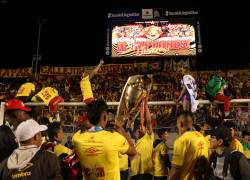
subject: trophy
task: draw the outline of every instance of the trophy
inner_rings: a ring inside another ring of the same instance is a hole
[[[117,119],[122,121],[126,119],[130,119],[133,123],[140,113],[141,117],[142,118],[143,118],[145,113],[145,102],[147,95],[150,91],[152,84],[153,80],[151,75],[151,77],[142,75],[137,75],[133,76],[130,76],[127,81],[123,90],[120,100],[117,112]],[[127,117],[122,119],[120,117],[124,115],[129,117]]]

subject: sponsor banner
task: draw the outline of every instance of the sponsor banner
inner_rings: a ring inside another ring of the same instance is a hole
[[[171,16],[189,16],[192,15],[190,16],[199,15],[199,12],[194,10],[190,11],[170,11],[166,10],[165,12],[165,16],[168,16],[166,17]]]
[[[32,68],[20,68],[18,69],[0,69],[0,77],[3,78],[10,78],[23,77],[27,77],[32,76]]]
[[[142,19],[153,19],[153,9],[142,9]]]
[[[87,68],[85,67],[63,67],[47,66],[42,66],[40,69],[40,74],[43,75],[79,75],[83,74],[84,70]]]
[[[115,10],[114,10],[110,12],[107,13],[107,19],[126,19],[137,18],[141,18],[141,14],[138,10],[126,9],[117,9]]]
[[[40,70],[40,74],[43,75],[82,75],[84,71],[88,71],[88,72],[94,69],[94,66],[82,67],[56,67],[46,66],[42,66]],[[146,63],[137,63],[133,64],[110,64],[101,66],[101,67],[98,72],[98,74],[115,73],[121,73],[127,70],[132,70],[135,68],[136,68],[140,71],[145,71],[143,70],[147,69],[148,64]]]

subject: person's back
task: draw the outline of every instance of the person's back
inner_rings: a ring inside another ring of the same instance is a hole
[[[166,163],[166,158],[168,151],[166,144],[164,142],[160,142],[154,149],[153,154],[153,167],[154,173],[154,177],[156,180],[158,176],[159,177],[166,177],[168,174],[168,169]],[[159,179],[161,178],[158,178]]]
[[[225,80],[222,77],[215,75],[209,80],[207,87],[206,88],[206,93],[212,97],[213,97],[220,91],[222,86],[225,84]]]
[[[79,132],[75,133],[72,139],[73,145],[79,158],[80,163],[83,171],[85,180],[96,180],[100,179],[115,180],[120,180],[119,154],[135,155],[136,153],[133,143],[130,138],[121,125],[117,119],[114,123],[114,128],[118,132],[110,132],[103,129],[107,126],[108,120],[108,112],[107,114],[108,107],[106,103],[102,100],[94,100],[87,105],[87,112],[88,118],[90,122],[93,126],[85,132],[77,131]]]
[[[55,89],[50,87],[46,87],[44,88],[35,95],[32,99],[32,101],[36,101],[38,99],[34,98],[37,97],[41,99],[46,105],[49,105],[50,101],[54,98],[58,96],[58,91]]]
[[[58,179],[62,179],[62,177],[57,175],[60,174],[60,167],[57,158],[53,153],[43,150],[39,150],[35,155],[27,164],[27,165],[22,168],[18,167],[22,166],[25,160],[25,157],[21,157],[17,158],[18,156],[18,151],[22,151],[18,149],[16,149],[11,158],[4,160],[0,165],[0,176],[2,180],[17,180],[15,179],[22,180],[37,180]]]
[[[2,162],[5,158],[9,157],[9,156],[17,147],[17,143],[15,139],[16,139],[14,134],[10,128],[11,127],[5,126],[7,125],[3,125],[1,126],[0,127],[0,158],[0,162]]]
[[[86,179],[101,179],[116,180],[120,179],[119,159],[118,156],[119,153],[125,154],[128,150],[129,146],[126,140],[123,136],[116,132],[111,132],[104,130],[99,130],[101,131],[80,133],[80,131],[76,133],[73,137],[73,143],[80,160],[81,165],[83,169],[84,175]]]
[[[203,156],[207,158],[208,158],[208,151],[207,142],[204,136],[200,133],[196,131],[188,131],[183,134],[175,141],[174,146],[173,160],[172,161],[173,164],[181,166],[181,174],[180,179],[184,180],[185,179],[194,179],[194,168],[196,161],[198,158]]]
[[[30,119],[21,123],[17,128],[15,133],[17,140],[20,145],[17,149],[15,149],[11,155],[0,164],[0,179],[7,180],[15,179],[24,180],[31,180],[35,179],[37,180],[58,179],[62,179],[59,163],[57,157],[53,154],[49,152],[40,149],[42,141],[42,137],[41,132],[46,130],[48,128],[43,125],[39,125],[34,119]]]
[[[33,83],[29,82],[22,84],[18,90],[17,95],[16,93],[16,97],[30,97],[32,94],[33,93],[35,92],[35,85]]]

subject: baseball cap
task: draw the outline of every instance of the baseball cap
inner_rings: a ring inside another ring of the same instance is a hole
[[[25,105],[21,100],[17,99],[11,99],[7,101],[5,105],[7,111],[8,110],[18,110],[27,111],[31,111],[31,108],[30,108],[26,106]]]
[[[228,128],[224,126],[220,126],[216,128],[211,131],[211,136],[215,136],[217,140],[218,139],[222,139],[223,141],[224,146],[229,146],[231,141],[231,134],[229,128]]]
[[[20,142],[25,141],[35,136],[37,133],[47,130],[47,126],[43,125],[39,125],[34,119],[31,119],[24,121],[20,124],[19,125],[16,130],[16,137],[19,143]]]

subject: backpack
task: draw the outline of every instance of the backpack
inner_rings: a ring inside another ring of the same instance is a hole
[[[75,151],[72,151],[74,152],[70,155],[64,153],[59,156],[59,160],[61,168],[62,175],[65,180],[82,180],[83,178],[82,172],[79,160],[77,155]],[[54,152],[54,150],[55,144],[51,142],[47,142],[49,143],[44,143],[41,148],[42,149],[46,150],[50,150],[50,151]]]

